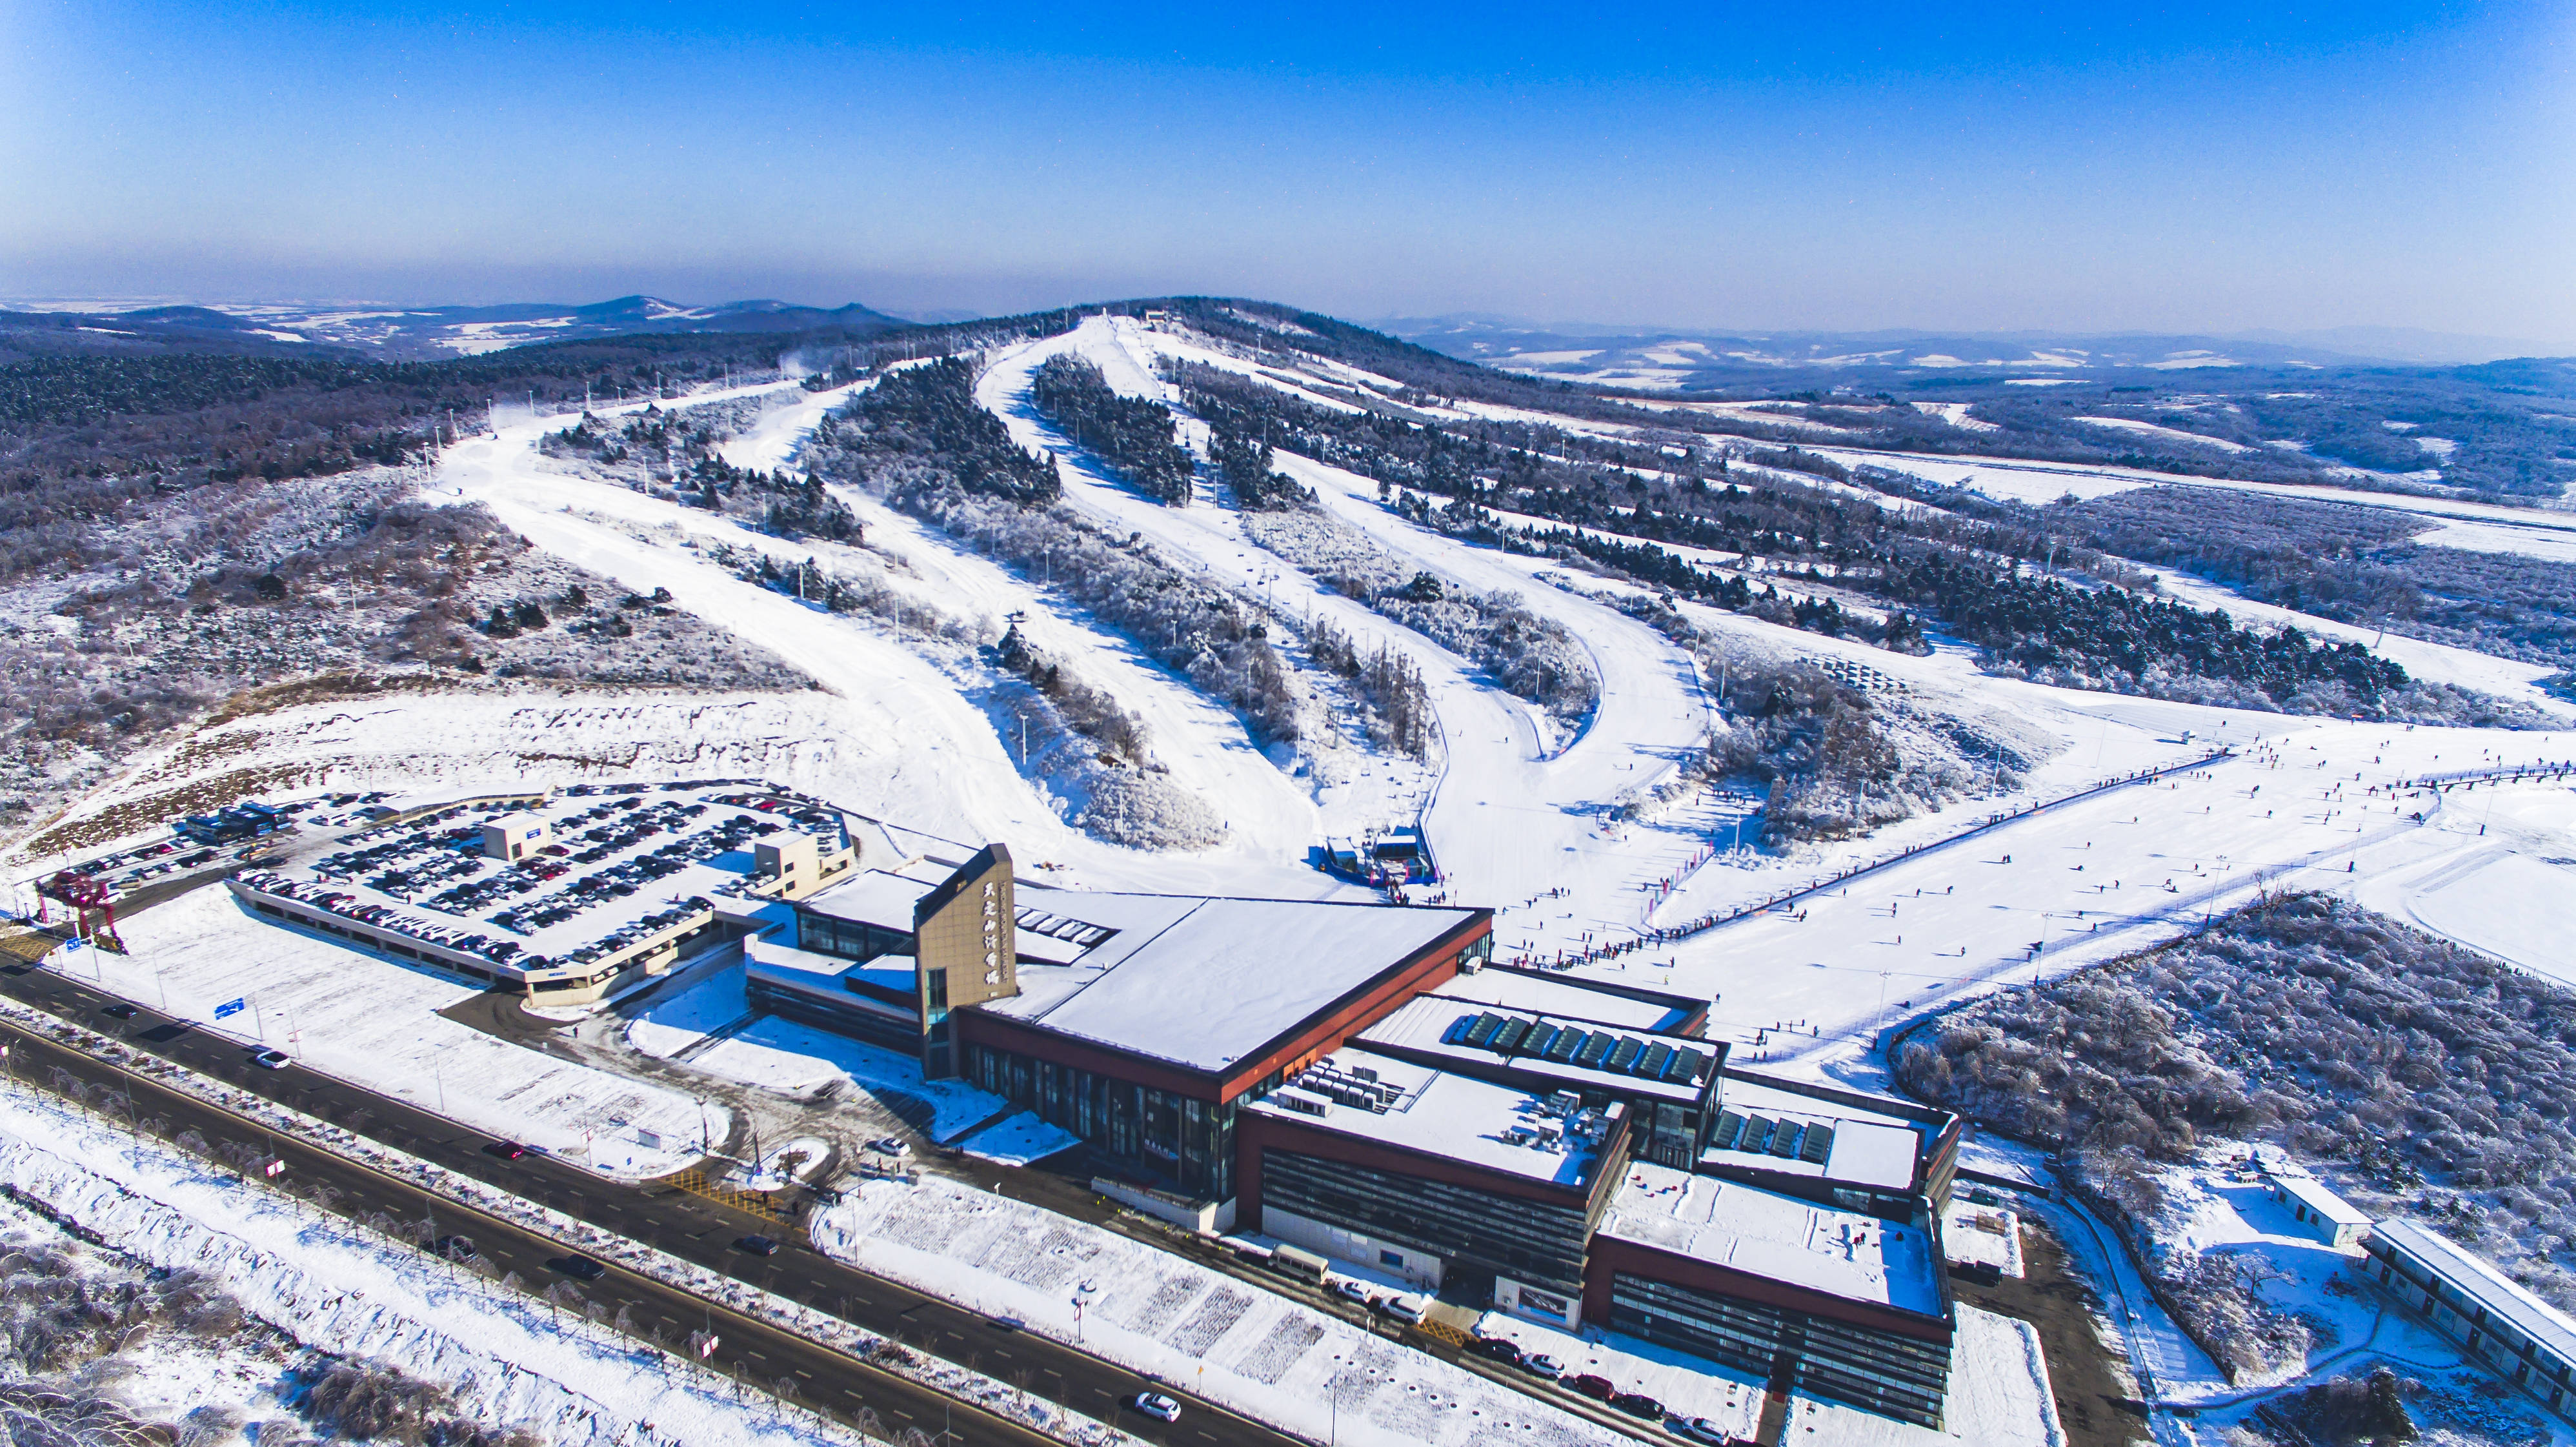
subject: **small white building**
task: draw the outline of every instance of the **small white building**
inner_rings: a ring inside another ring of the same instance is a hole
[[[2311,1176],[2284,1172],[2269,1175],[2269,1192],[2311,1236],[2332,1247],[2342,1248],[2358,1244],[2372,1224],[2372,1219]]]
[[[487,821],[482,826],[483,852],[487,857],[507,862],[521,861],[542,847],[549,837],[546,821],[532,812],[512,812]]]

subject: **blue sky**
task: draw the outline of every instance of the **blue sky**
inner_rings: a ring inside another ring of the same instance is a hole
[[[0,2],[0,294],[425,301],[586,300],[642,290],[697,303],[751,296],[986,311],[1179,290],[1253,294],[1359,317],[1460,311],[1707,327],[2171,329],[2393,325],[2576,342],[2576,4],[2345,4],[2192,7],[1634,4],[1623,7],[1135,4],[1094,13],[1059,5],[252,5]]]

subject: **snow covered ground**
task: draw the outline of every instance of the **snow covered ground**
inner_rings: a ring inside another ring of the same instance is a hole
[[[802,1413],[745,1412],[722,1376],[697,1371],[546,1306],[238,1180],[182,1152],[107,1129],[45,1096],[12,1087],[0,1092],[0,1185],[102,1240],[108,1248],[155,1267],[204,1271],[260,1321],[323,1353],[394,1360],[410,1375],[452,1387],[470,1418],[488,1426],[525,1424],[559,1447],[581,1444],[858,1442],[858,1436]],[[277,1400],[278,1366],[260,1360],[256,1333],[243,1333],[232,1349],[160,1355],[146,1345],[128,1399],[138,1411],[161,1415],[208,1406],[254,1419],[287,1417]]]
[[[1804,1394],[1792,1394],[1790,1418],[1780,1440],[1838,1447],[1930,1447],[1960,1440],[1999,1447],[2063,1447],[2065,1439],[2035,1326],[1960,1303],[1949,1394],[1940,1431],[1919,1427]],[[1765,1398],[1765,1379],[1629,1336],[1593,1329],[1574,1334],[1500,1313],[1487,1313],[1478,1324],[1478,1334],[1504,1337],[1565,1364],[1568,1375],[1593,1374],[1653,1397],[1675,1415],[1704,1418],[1737,1438],[1754,1438]]]
[[[1047,1336],[1081,1343],[1091,1352],[1311,1440],[1328,1434],[1361,1447],[1462,1447],[1505,1440],[1545,1447],[1625,1443],[1625,1436],[1368,1333],[1355,1325],[1112,1232],[935,1177],[914,1182],[869,1181],[843,1204],[816,1212],[808,1231],[826,1253]]]
[[[120,927],[130,954],[91,949],[55,952],[48,965],[174,1016],[243,1040],[246,1051],[263,1045],[286,1050],[305,1067],[442,1114],[495,1136],[534,1145],[612,1176],[637,1179],[669,1173],[695,1159],[701,1135],[701,1103],[677,1091],[539,1053],[446,1018],[440,1012],[481,994],[482,987],[355,949],[339,941],[277,926],[248,911],[227,890],[210,884],[134,917]],[[730,1120],[721,1107],[710,1107],[709,1126],[721,1142]],[[235,1000],[243,1006],[218,1020],[215,1011]]]
[[[2009,1208],[1982,1205],[1955,1197],[1945,1215],[1943,1237],[1948,1261],[1956,1264],[1992,1267],[2004,1277],[2019,1278],[2024,1274],[2019,1217]]]
[[[927,1122],[924,1133],[934,1140],[1004,1164],[1021,1164],[1073,1146],[1075,1138],[1025,1111],[1011,1113],[1009,1101],[958,1080],[925,1080],[915,1059],[769,1015],[743,1026],[750,1013],[743,968],[737,964],[642,1009],[626,1029],[627,1040],[635,1049],[724,1079],[807,1100],[822,1099],[834,1086],[859,1088]]]

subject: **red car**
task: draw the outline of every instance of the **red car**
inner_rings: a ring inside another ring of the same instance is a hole
[[[1615,1385],[1603,1377],[1588,1374],[1573,1377],[1564,1384],[1577,1393],[1598,1401],[1607,1402],[1615,1395]]]

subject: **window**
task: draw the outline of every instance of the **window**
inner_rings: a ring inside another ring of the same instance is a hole
[[[1382,1249],[1379,1254],[1380,1265],[1398,1269],[1402,1269],[1406,1263],[1401,1253],[1391,1250]]]

